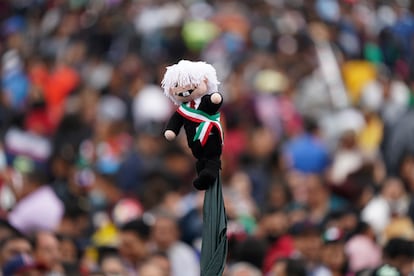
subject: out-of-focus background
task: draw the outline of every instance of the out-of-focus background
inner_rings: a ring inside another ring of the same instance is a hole
[[[225,275],[408,275],[414,271],[414,205],[412,201],[414,189],[414,3],[409,0],[180,0],[1,0],[0,5],[0,173],[0,265],[5,276],[24,269],[58,275],[126,275],[199,276],[199,256],[201,243],[203,194],[191,187],[195,174],[194,161],[181,134],[175,142],[165,142],[163,127],[175,108],[159,86],[166,67],[183,59],[207,61],[216,68],[224,101],[221,111],[225,135],[222,173],[222,186],[228,219],[229,248]]]

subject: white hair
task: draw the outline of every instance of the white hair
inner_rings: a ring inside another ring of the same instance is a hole
[[[186,60],[181,60],[176,64],[167,67],[167,69],[163,79],[161,85],[164,90],[164,94],[170,98],[175,104],[179,105],[180,103],[171,95],[170,90],[171,88],[184,86],[189,85],[197,85],[206,79],[207,81],[207,94],[211,94],[218,91],[218,85],[220,82],[218,81],[216,71],[213,66],[205,62],[199,61],[195,62]]]

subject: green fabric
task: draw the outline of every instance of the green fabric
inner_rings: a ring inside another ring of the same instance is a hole
[[[210,120],[213,121],[219,122],[220,118],[220,113],[218,112],[212,115],[210,115],[207,113],[200,110],[191,108],[186,105],[187,104],[182,104],[181,107],[191,113],[194,113],[202,116],[205,117]]]
[[[410,108],[414,108],[414,91],[411,91],[409,99],[409,106]]]
[[[364,51],[364,55],[366,60],[370,61],[376,64],[379,64],[383,62],[383,58],[381,50],[378,46],[377,44],[371,43],[367,43],[365,46]]]
[[[200,137],[202,130],[204,127],[206,123],[207,122],[201,122],[199,126],[197,127],[195,137],[194,135],[193,141],[195,141],[199,139],[200,139]]]
[[[182,37],[186,46],[191,50],[196,52],[200,51],[211,41],[218,35],[220,31],[216,25],[209,21],[205,20],[191,20],[193,21],[188,21],[184,23],[182,30]]]
[[[228,246],[226,233],[227,227],[227,221],[221,187],[220,175],[218,177],[214,184],[205,192],[203,210],[203,227],[202,238],[201,259],[200,263],[201,267],[201,276],[221,276],[224,270],[226,259]]]
[[[13,163],[13,167],[18,171],[22,173],[29,173],[34,171],[35,170],[35,166],[34,162],[31,158],[24,156],[18,156],[14,159]]]
[[[256,228],[256,221],[254,217],[245,215],[246,216],[241,216],[239,219],[240,222],[243,226],[246,232],[249,234],[253,233]]]

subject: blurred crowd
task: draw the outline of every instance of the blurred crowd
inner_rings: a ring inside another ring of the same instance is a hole
[[[161,90],[160,83],[166,67],[182,59],[206,61],[216,67],[224,100],[221,111],[225,137],[222,161],[221,182],[228,221],[227,233],[229,245],[224,275],[229,276],[309,275],[313,276],[414,275],[414,14],[414,3],[408,0],[15,0],[2,0],[0,4],[0,265],[3,275],[92,275],[199,276],[202,223],[203,192],[194,189],[195,163],[182,134],[173,142],[167,142],[162,134],[165,124],[175,107]]]

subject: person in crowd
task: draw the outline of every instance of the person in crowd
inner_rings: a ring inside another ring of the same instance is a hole
[[[385,228],[391,221],[393,217],[399,217],[404,216],[408,213],[409,205],[409,197],[401,179],[393,177],[388,177],[381,186],[381,190],[379,194],[371,199],[362,210],[361,215],[362,220],[370,224],[374,230],[378,238],[380,238]]]
[[[170,260],[171,268],[171,276],[186,275],[195,275],[200,273],[200,263],[195,250],[185,243],[180,240],[180,236],[177,219],[173,216],[164,211],[164,212],[159,211],[155,215],[155,221],[151,229],[151,238],[157,251],[165,252]]]
[[[336,227],[327,227],[323,233],[322,236],[323,243],[321,253],[321,261],[323,264],[323,269],[325,269],[327,274],[332,276],[339,275],[353,275],[349,273],[347,254],[346,256],[345,251],[345,233],[340,228]]]
[[[126,275],[126,271],[124,266],[122,260],[118,254],[106,254],[101,258],[100,263],[100,272],[101,270],[104,275]]]
[[[167,276],[171,276],[172,274],[171,261],[166,253],[161,251],[154,251],[156,252],[151,252],[150,256],[147,258],[146,263],[150,263],[153,264],[158,267],[163,271],[163,275]]]
[[[123,225],[120,230],[119,237],[119,253],[122,259],[123,264],[127,271],[127,275],[135,275],[136,271],[148,256],[150,252],[149,244],[150,234],[150,225],[141,218],[127,222]]]
[[[305,261],[305,265],[307,273],[318,275],[317,273],[323,269],[323,267],[320,260],[322,247],[323,245],[321,237],[322,233],[321,227],[306,218],[305,220],[296,223],[289,229],[289,233],[292,235],[294,242],[294,251],[291,256],[301,258]]]
[[[226,275],[231,276],[244,276],[242,275],[257,276],[262,275],[261,271],[259,269],[252,265],[248,263],[243,262],[239,262],[230,266],[230,267]]]
[[[289,228],[288,218],[286,212],[282,209],[271,210],[264,213],[262,218],[260,218],[258,226],[255,233],[255,236],[262,239],[266,241],[268,245],[263,259],[262,269],[264,273],[268,272],[271,266],[277,258],[284,257],[289,257],[294,253],[295,249],[294,244],[294,240],[288,232]]]
[[[64,275],[65,273],[62,261],[62,254],[59,241],[57,237],[53,232],[47,231],[39,231],[34,234],[33,239],[33,253],[34,259],[38,262],[43,264],[47,269],[49,273],[59,275]]]
[[[404,238],[393,238],[386,243],[383,248],[383,259],[381,265],[374,269],[368,269],[360,271],[357,275],[360,276],[366,275],[373,276],[389,275],[394,276],[401,276],[399,275],[407,276],[411,275],[413,271],[413,242]]]
[[[372,228],[367,223],[360,221],[358,226],[355,230],[353,234],[345,243],[345,254],[347,255],[349,268],[350,272],[356,273],[365,270],[369,269],[373,269],[379,266],[382,260],[382,249],[380,245],[376,243],[376,237],[374,232]]]
[[[308,190],[307,205],[309,209],[309,218],[316,224],[321,224],[331,211],[338,207],[334,206],[337,204],[334,197],[327,186],[324,179],[321,176],[313,174],[308,176],[306,184]]]
[[[69,275],[73,275],[80,274],[80,263],[79,258],[81,254],[81,251],[75,240],[72,238],[59,235],[57,235],[57,237],[59,241],[59,250],[61,254],[60,258],[65,274]]]
[[[326,145],[321,138],[321,130],[317,123],[314,119],[308,118],[304,123],[304,130],[301,135],[293,139],[286,144],[285,153],[288,166],[301,172],[308,173],[321,173],[325,171],[330,163],[329,151]]]
[[[143,276],[166,276],[169,274],[166,274],[164,270],[159,266],[156,264],[152,262],[144,262],[140,267],[137,272],[138,272],[138,275]]]
[[[18,254],[11,259],[2,266],[2,272],[4,276],[8,275],[21,276],[25,276],[27,275],[32,276],[36,276],[47,275],[48,271],[46,267],[41,263],[36,262],[30,255],[24,254]]]
[[[31,256],[33,255],[33,249],[32,245],[29,240],[29,239],[21,235],[12,235],[1,240],[0,243],[0,266],[2,266],[13,258],[20,254],[23,254]]]

